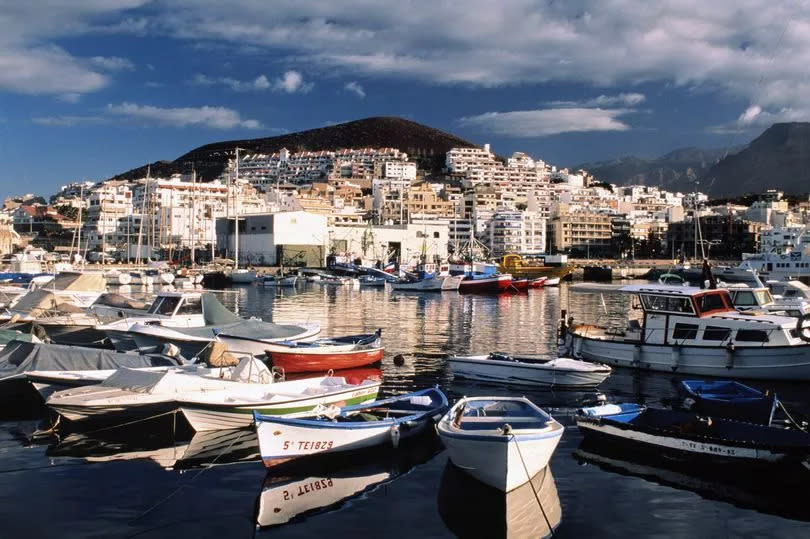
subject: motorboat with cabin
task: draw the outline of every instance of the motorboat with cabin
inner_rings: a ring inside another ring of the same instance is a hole
[[[641,319],[629,319],[626,328],[612,328],[586,324],[574,325],[564,321],[561,330],[565,349],[575,357],[617,366],[656,371],[749,379],[810,380],[810,332],[804,328],[805,316],[799,319],[777,315],[739,312],[734,306],[728,290],[650,284],[622,286],[617,291],[635,296],[634,306],[641,310]],[[575,292],[578,284],[570,288]]]

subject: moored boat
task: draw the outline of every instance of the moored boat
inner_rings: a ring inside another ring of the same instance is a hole
[[[739,420],[759,424],[768,425],[772,423],[779,401],[774,393],[767,394],[735,381],[721,380],[706,381],[702,380],[683,380],[680,386],[685,395],[684,406],[691,411],[699,414]]]
[[[637,404],[612,404],[580,409],[575,416],[576,423],[585,437],[601,443],[615,443],[684,456],[707,459],[716,464],[726,463],[735,464],[801,464],[807,467],[807,460],[810,455],[810,434],[796,430],[778,428],[715,417],[702,417],[693,413],[652,408]]]
[[[618,292],[636,295],[642,312],[642,320],[630,319],[626,328],[610,328],[587,325],[563,326],[566,346],[572,357],[601,362],[612,365],[639,369],[713,376],[754,379],[810,380],[810,338],[802,329],[803,319],[772,315],[737,312],[727,290],[663,285],[629,285],[617,288]],[[573,285],[570,291],[576,291],[581,285]]]
[[[298,277],[294,275],[281,277],[279,276],[264,276],[261,280],[262,285],[266,287],[294,287],[298,281]]]
[[[458,467],[482,482],[500,490],[508,492],[527,482],[547,465],[562,436],[564,427],[547,413],[524,397],[466,397],[459,400],[438,423],[437,430],[448,452],[450,460]]]
[[[448,363],[455,377],[488,382],[503,383],[519,385],[532,385],[562,388],[569,387],[596,387],[611,374],[612,369],[608,366],[566,358],[549,358],[533,355],[491,353],[487,355],[463,356],[453,356],[448,359]]]
[[[381,341],[381,332],[379,328],[374,334],[355,335],[328,339],[320,339],[309,342],[287,342],[283,341],[271,344],[265,350],[273,366],[284,369],[285,373],[293,373],[326,371],[330,369],[349,369],[366,366],[379,362],[385,353]]]
[[[543,288],[546,284],[549,278],[547,277],[541,277],[534,279],[529,282],[529,288]]]
[[[289,418],[266,416],[259,413],[254,414],[261,455],[266,466],[271,467],[295,458],[351,451],[389,444],[396,448],[401,440],[421,433],[447,410],[448,402],[443,392],[435,387],[366,404],[340,408],[330,415],[320,415],[309,418]]]

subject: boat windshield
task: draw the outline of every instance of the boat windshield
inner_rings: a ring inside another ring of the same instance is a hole
[[[172,315],[180,300],[180,297],[168,296],[161,297],[158,297],[153,303],[148,312],[150,314],[167,315]]]
[[[667,312],[681,314],[694,314],[694,309],[691,301],[689,297],[682,297],[647,294],[640,294],[640,296],[644,310],[648,312]]]
[[[202,314],[202,310],[201,299],[200,297],[189,296],[184,298],[177,312],[177,314],[191,315],[196,314]]]

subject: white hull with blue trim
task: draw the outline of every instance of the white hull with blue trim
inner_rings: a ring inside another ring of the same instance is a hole
[[[546,467],[562,436],[564,427],[544,411],[524,397],[466,397],[459,400],[441,420],[437,426],[437,430],[453,464],[480,481],[507,493],[525,483]]]
[[[397,447],[400,440],[414,436],[424,431],[427,426],[441,417],[448,405],[446,397],[437,387],[365,404],[343,407],[331,418],[323,415],[306,418],[289,418],[254,414],[261,455],[266,466],[270,467],[292,459],[311,455],[337,453],[387,445]],[[360,419],[360,414],[375,414],[383,416],[377,420],[352,420],[353,416]]]

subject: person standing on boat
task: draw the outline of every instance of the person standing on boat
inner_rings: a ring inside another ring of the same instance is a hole
[[[712,272],[708,259],[704,258],[702,268],[702,278],[701,287],[704,288],[709,287],[707,288],[713,289],[717,288],[717,282]]]

